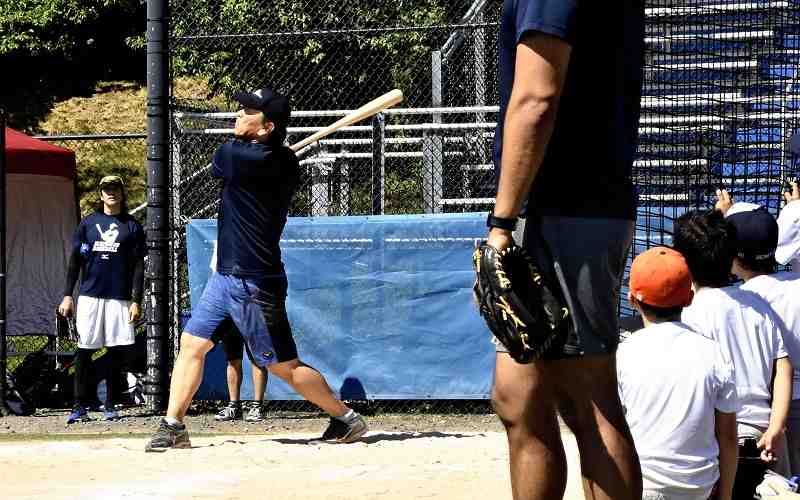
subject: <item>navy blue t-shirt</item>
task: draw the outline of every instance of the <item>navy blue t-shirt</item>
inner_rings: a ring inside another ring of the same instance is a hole
[[[528,213],[583,217],[635,218],[636,197],[631,178],[631,170],[637,142],[644,50],[644,0],[622,0],[611,2],[592,0],[504,0],[499,38],[499,77],[500,113],[495,138],[494,160],[498,179],[502,149],[502,129],[513,84],[517,44],[527,32],[536,31],[559,37],[571,45],[572,51],[554,130],[528,200]]]
[[[286,147],[233,140],[222,144],[217,150],[213,158],[212,176],[224,179],[218,221],[217,272],[242,277],[255,278],[284,273],[279,242],[286,221],[290,203],[299,181],[299,164],[294,152]]]
[[[97,211],[82,219],[73,236],[73,246],[80,252],[82,267],[82,278],[79,295],[105,299],[131,300],[135,266],[138,261],[144,258],[146,251],[145,235],[142,227],[135,218],[127,214],[110,215]]]

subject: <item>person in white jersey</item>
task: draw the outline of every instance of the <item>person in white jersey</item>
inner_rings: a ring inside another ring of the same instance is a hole
[[[674,247],[684,255],[692,275],[695,294],[692,304],[683,310],[682,319],[690,328],[720,343],[723,353],[734,364],[734,372],[741,408],[737,414],[739,449],[739,459],[733,499],[751,499],[767,468],[773,465],[779,456],[785,457],[785,429],[791,396],[792,368],[784,342],[785,330],[783,323],[765,300],[753,292],[730,285],[730,273],[736,253],[736,232],[734,226],[727,221],[720,210],[690,211],[675,221]]]
[[[800,187],[796,181],[791,181],[790,184],[791,189],[783,194],[786,204],[780,212],[778,218],[779,235],[775,258],[778,263],[782,265],[790,265],[793,271],[800,272]]]
[[[756,293],[767,301],[783,322],[786,329],[785,343],[795,369],[793,373],[792,398],[788,419],[786,433],[788,448],[788,463],[778,464],[778,471],[784,475],[800,474],[800,372],[799,368],[800,364],[800,273],[791,271],[777,272],[777,263],[775,259],[779,230],[777,222],[771,214],[758,205],[743,202],[731,203],[731,199],[727,192],[721,191],[717,207],[724,212],[728,221],[735,227],[737,235],[737,251],[732,270],[735,275],[744,281],[740,288]]]
[[[736,416],[739,406],[732,364],[725,358],[718,343],[702,336],[680,322],[681,311],[692,302],[692,278],[685,260],[677,251],[663,247],[655,247],[637,256],[631,267],[628,300],[641,315],[645,326],[619,345],[617,356],[619,394],[641,463],[643,479],[643,500],[708,500],[716,490],[716,499],[731,500],[737,465],[737,429]]]

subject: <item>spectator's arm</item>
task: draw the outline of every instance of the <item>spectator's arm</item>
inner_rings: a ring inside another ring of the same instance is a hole
[[[73,248],[69,258],[65,286],[62,295],[64,297],[72,297],[75,286],[79,278],[81,266],[81,257],[79,248]]]
[[[792,382],[792,366],[788,357],[783,357],[775,360],[775,374],[772,391],[772,406],[770,416],[769,426],[758,444],[762,451],[762,459],[771,462],[776,459],[775,453],[778,448],[778,443],[784,434],[791,400]]]
[[[503,134],[501,171],[494,214],[499,217],[512,218],[517,216],[528,193],[544,156],[548,142],[551,137],[571,53],[571,46],[561,38],[533,31],[525,34],[517,46],[514,83],[506,113]]]
[[[738,459],[738,443],[736,413],[726,413],[715,410],[715,433],[719,448],[719,460],[720,476],[717,491],[717,500],[731,500]]]

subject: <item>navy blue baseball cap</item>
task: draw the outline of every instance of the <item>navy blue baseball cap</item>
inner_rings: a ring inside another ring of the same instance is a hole
[[[774,258],[778,242],[778,225],[775,219],[767,210],[762,207],[747,203],[735,203],[726,215],[726,219],[736,228],[737,253],[740,258],[752,261],[761,261]],[[737,205],[743,205],[738,209]]]
[[[789,141],[788,146],[789,151],[796,155],[800,156],[800,132],[795,132],[792,136]]]
[[[233,99],[244,107],[258,110],[264,113],[265,117],[274,123],[282,136],[286,136],[286,131],[291,113],[291,109],[288,97],[278,93],[269,87],[254,91],[238,92],[233,95]]]

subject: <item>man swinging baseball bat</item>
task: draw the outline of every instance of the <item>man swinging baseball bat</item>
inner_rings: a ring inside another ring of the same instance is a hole
[[[290,112],[289,99],[267,87],[258,91],[237,93],[234,98],[242,107],[237,116],[233,140],[223,143],[216,152],[212,164],[212,175],[223,179],[218,225],[218,249],[217,268],[210,278],[202,296],[182,334],[180,351],[173,370],[167,414],[146,446],[146,451],[163,451],[169,448],[189,448],[190,440],[183,419],[201,380],[205,356],[213,346],[210,338],[219,324],[227,318],[231,318],[240,331],[252,360],[289,384],[294,390],[329,414],[332,419],[321,440],[338,443],[353,442],[365,434],[367,425],[363,417],[335,398],[324,377],[316,370],[299,359],[285,307],[288,284],[281,257],[279,241],[286,222],[290,203],[299,181],[299,165],[294,150],[284,146]]]

